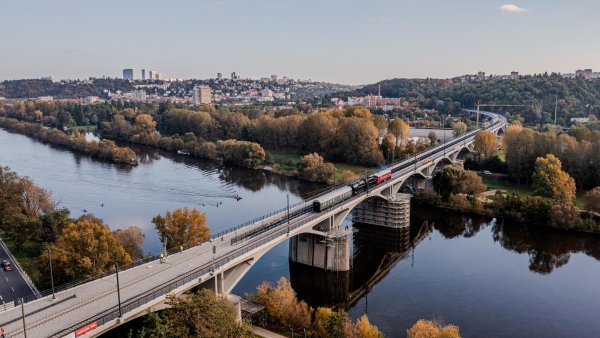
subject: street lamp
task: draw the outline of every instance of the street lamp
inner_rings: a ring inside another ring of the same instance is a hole
[[[52,296],[53,301],[55,298],[55,294],[53,276],[53,272],[51,254],[51,250],[49,247],[48,250],[49,264],[51,280]]]
[[[119,274],[119,271],[118,262],[115,262],[116,279],[117,285],[118,304],[119,316],[119,318],[122,317],[121,299],[120,294]]]

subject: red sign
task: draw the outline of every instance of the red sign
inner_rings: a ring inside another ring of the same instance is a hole
[[[86,325],[75,331],[75,337],[78,337],[83,335],[89,332],[94,329],[98,326],[97,322],[93,322],[91,323]]]

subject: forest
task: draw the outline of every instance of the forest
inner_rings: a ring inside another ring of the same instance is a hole
[[[473,109],[477,102],[518,105],[525,105],[525,107],[497,108],[485,108],[489,110],[504,113],[508,111],[523,118],[525,124],[529,125],[553,123],[555,107],[557,107],[557,123],[561,125],[569,125],[571,117],[587,117],[592,114],[600,118],[600,81],[596,80],[574,79],[565,78],[557,73],[522,76],[518,79],[507,80],[495,78],[478,81],[469,81],[463,82],[459,79],[396,79],[386,80],[366,86],[354,92],[339,93],[344,97],[355,95],[377,94],[380,86],[382,97],[406,98],[409,102],[415,103],[422,109],[435,109],[441,113],[455,115],[463,108]]]

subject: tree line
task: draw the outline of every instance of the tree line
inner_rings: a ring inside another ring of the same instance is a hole
[[[46,143],[84,153],[96,158],[107,160],[116,163],[137,164],[136,154],[130,148],[117,146],[114,141],[109,140],[93,141],[87,141],[83,135],[76,131],[70,136],[60,130],[53,128],[45,128],[38,124],[28,123],[9,118],[0,117],[0,126],[12,132],[19,133],[33,138]]]

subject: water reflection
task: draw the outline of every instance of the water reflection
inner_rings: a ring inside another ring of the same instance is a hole
[[[349,309],[369,293],[374,286],[386,277],[389,272],[402,260],[409,260],[413,266],[413,249],[434,230],[440,233],[445,239],[472,238],[485,229],[491,232],[493,241],[498,243],[505,249],[529,256],[529,271],[541,274],[548,274],[568,263],[572,253],[583,253],[600,261],[600,236],[563,232],[545,228],[537,228],[521,225],[507,224],[483,217],[466,215],[451,211],[437,210],[413,204],[411,211],[411,227],[403,229],[391,229],[356,223],[353,226],[355,230],[352,236],[353,252],[350,272],[328,272],[293,262],[289,263],[291,283],[301,299],[305,300],[312,306],[332,306]]]
[[[428,222],[423,222],[422,224],[401,229],[392,229],[354,222],[353,245],[354,245],[350,272],[335,272],[325,271],[299,264],[290,261],[290,272],[291,282],[299,297],[313,306],[332,306],[340,308],[349,308],[370,291],[373,286],[386,277],[389,272],[400,260],[410,257],[411,249],[427,236],[431,228]]]
[[[504,248],[522,254],[529,255],[529,267],[530,271],[542,274],[548,274],[568,263],[572,253],[583,253],[600,261],[600,236],[589,234],[568,232],[546,228],[528,226],[520,224],[514,224],[478,216],[471,216],[449,211],[441,210],[431,213],[430,208],[413,204],[412,209],[413,217],[410,222],[419,222],[428,221],[434,224],[434,229],[448,239],[460,237],[469,238],[474,236],[483,229],[490,226],[494,241],[499,243]]]
[[[219,179],[226,182],[248,190],[253,192],[257,192],[269,185],[274,185],[282,192],[288,192],[299,197],[305,197],[325,187],[320,184],[307,182],[281,175],[261,170],[255,170],[232,166],[224,166],[218,162],[203,160],[190,156],[183,155],[148,146],[134,145],[128,145],[137,153],[139,164],[152,164],[153,162],[162,158],[166,158],[176,163],[199,169],[204,172],[218,172]]]

